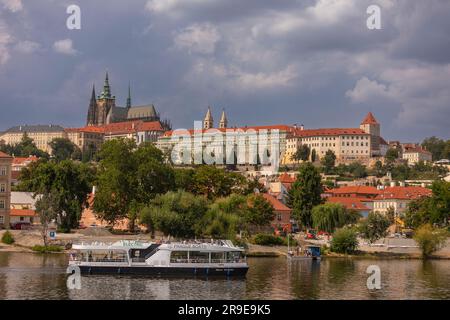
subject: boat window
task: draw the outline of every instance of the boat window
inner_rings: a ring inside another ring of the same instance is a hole
[[[241,258],[241,252],[227,252],[227,260],[231,262],[235,261],[239,261]]]
[[[191,251],[190,251],[189,255],[189,259],[191,263],[208,263],[209,261],[209,252]]]
[[[188,252],[186,251],[173,251],[171,254],[171,259],[170,259],[172,263],[186,263],[188,259]]]
[[[120,251],[104,251],[100,250],[98,251],[88,252],[87,261],[92,262],[127,262],[127,256],[126,252]]]
[[[225,253],[223,252],[212,252],[211,255],[211,262],[214,263],[224,263],[226,260]]]

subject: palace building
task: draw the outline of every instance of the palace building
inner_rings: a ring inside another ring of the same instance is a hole
[[[306,129],[302,126],[294,129],[290,135],[286,138],[286,151],[282,160],[282,165],[289,165],[299,163],[293,157],[297,150],[302,145],[306,145],[310,148],[310,153],[315,155],[315,160],[320,160],[326,153],[329,150],[333,151],[336,156],[337,163],[349,163],[357,161],[365,164],[369,164],[370,158],[384,155],[387,149],[387,144],[381,136],[381,126],[370,111],[361,123],[359,128],[334,128]]]

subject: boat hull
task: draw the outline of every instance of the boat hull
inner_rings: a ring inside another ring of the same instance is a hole
[[[197,277],[245,277],[249,267],[226,268],[206,267],[169,267],[131,266],[79,266],[81,273],[91,275],[100,274],[104,275],[108,274],[113,275],[134,275],[178,277],[184,277],[188,276]]]

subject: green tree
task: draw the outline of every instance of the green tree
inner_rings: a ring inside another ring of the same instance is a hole
[[[357,235],[356,231],[350,228],[343,228],[337,230],[334,234],[330,246],[330,250],[334,252],[339,253],[347,254],[352,253],[356,251],[358,247],[358,242]]]
[[[418,228],[413,238],[418,244],[422,251],[422,255],[426,258],[430,257],[433,253],[441,248],[446,242],[448,238],[448,234],[447,230],[443,229],[434,228],[429,224],[425,224]]]
[[[291,160],[296,161],[308,161],[310,156],[311,151],[308,145],[304,145],[299,146],[294,154],[292,155]]]
[[[230,173],[222,169],[207,165],[202,165],[197,168],[193,176],[192,187],[192,191],[194,194],[207,196],[211,200],[221,197],[226,197],[233,193],[245,193],[246,187],[246,181],[245,177],[238,173]]]
[[[317,158],[317,154],[315,149],[312,149],[311,154],[311,162],[315,163],[313,162],[315,162]]]
[[[41,228],[41,234],[45,248],[48,246],[48,233],[49,225],[52,221],[56,219],[58,215],[59,206],[58,201],[58,196],[56,196],[51,193],[46,193],[37,199],[35,206],[39,217]]]
[[[447,142],[434,136],[427,138],[421,143],[422,147],[432,153],[432,159],[435,161],[446,158],[445,150],[447,145],[448,141]]]
[[[135,221],[140,210],[148,204],[157,195],[173,189],[174,185],[174,176],[172,168],[165,164],[163,158],[161,151],[151,144],[142,144],[138,148],[133,140],[125,139],[114,139],[104,143],[98,154],[100,159],[97,178],[98,191],[96,193],[94,204],[94,210],[99,217],[112,224],[121,219],[128,218],[130,223],[129,230],[134,230]]]
[[[353,224],[357,222],[361,216],[359,213],[353,210],[347,210],[342,204],[330,203],[326,203],[322,205],[315,206],[312,211],[312,219],[314,228],[324,232],[333,233],[336,229],[341,228],[349,224]]]
[[[240,229],[245,228],[245,222],[244,217],[247,210],[247,200],[245,196],[234,194],[226,198],[217,199],[209,208],[207,212],[199,222],[197,227],[204,236],[209,236],[215,238],[223,238],[234,239],[237,233]]]
[[[13,155],[16,157],[23,157],[36,156],[42,158],[48,159],[49,155],[45,152],[37,148],[33,140],[27,135],[26,131],[23,135],[20,143],[12,145],[7,144],[5,145],[0,145],[0,150],[8,154]]]
[[[323,189],[322,187],[320,174],[317,170],[310,162],[300,164],[299,173],[289,192],[288,205],[292,208],[295,219],[302,225],[309,228],[312,224],[311,212],[313,207],[322,203],[321,193]]]
[[[60,161],[70,159],[79,160],[81,156],[81,152],[79,148],[68,139],[66,138],[55,138],[48,144],[52,150],[52,156],[57,160],[55,161]]]
[[[371,243],[373,243],[379,239],[385,237],[387,234],[387,228],[391,225],[388,218],[383,215],[376,212],[371,212],[366,219],[362,221],[359,227],[359,230],[363,238],[368,240]]]
[[[273,220],[275,216],[274,209],[271,203],[266,200],[261,194],[252,194],[247,197],[247,203],[248,207],[245,214],[245,221],[248,225],[253,226],[265,226],[269,225],[272,220]]]
[[[411,201],[408,206],[405,216],[405,222],[409,227],[416,228],[424,224],[436,224],[446,226],[450,217],[450,183],[443,181],[435,181],[432,186],[432,193],[431,197],[424,197]]]
[[[388,164],[389,163],[393,163],[399,158],[399,154],[398,150],[393,148],[389,148],[386,153],[385,158]]]
[[[367,171],[366,167],[359,162],[354,162],[350,164],[349,164],[347,168],[348,168],[348,172],[355,178],[363,178],[367,176]]]
[[[140,222],[147,225],[152,234],[154,230],[159,230],[165,234],[181,238],[191,238],[202,235],[197,227],[198,221],[203,218],[208,208],[208,202],[204,197],[191,194],[181,190],[176,192],[169,192],[163,195],[156,196],[146,208],[140,212]]]
[[[326,174],[331,174],[335,165],[336,157],[335,153],[331,150],[328,150],[325,154],[325,156],[321,159],[321,163],[323,167],[325,175]]]
[[[32,192],[36,195],[41,194],[52,194],[54,198],[54,208],[57,213],[57,219],[59,227],[64,231],[68,232],[72,228],[77,227],[80,219],[83,208],[87,206],[87,196],[92,188],[95,173],[93,169],[86,164],[65,160],[58,163],[45,160],[40,160],[23,169],[20,176],[21,183],[18,187],[19,190]]]

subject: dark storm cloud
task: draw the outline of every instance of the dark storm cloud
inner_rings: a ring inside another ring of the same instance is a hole
[[[0,0],[0,130],[22,123],[56,123],[68,126],[79,126],[84,124],[92,82],[100,92],[105,70],[109,70],[113,93],[121,105],[125,104],[127,85],[131,81],[134,104],[154,103],[163,116],[171,119],[175,127],[190,127],[194,121],[202,118],[207,106],[212,104],[216,121],[222,108],[226,108],[231,125],[282,123],[302,123],[309,127],[342,127],[357,126],[365,113],[372,110],[382,123],[383,133],[387,139],[419,140],[428,135],[450,136],[450,95],[447,87],[450,82],[450,23],[447,18],[450,8],[449,1],[365,0],[290,0],[280,1],[258,0],[144,0],[122,1],[117,0],[77,1],[42,0],[36,1]],[[382,7],[383,30],[373,31],[366,29],[366,7],[374,2]],[[82,11],[82,31],[69,31],[65,26],[67,4],[79,4]]]

